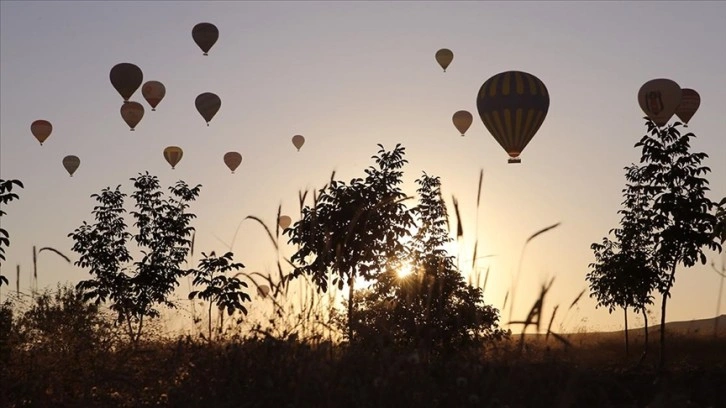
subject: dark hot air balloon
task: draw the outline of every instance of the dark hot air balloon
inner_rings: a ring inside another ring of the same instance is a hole
[[[194,41],[201,49],[203,51],[203,55],[207,56],[210,49],[217,41],[219,37],[219,33],[218,29],[214,24],[203,22],[194,26],[192,30],[192,36]]]
[[[226,152],[223,157],[224,162],[234,175],[234,171],[238,168],[242,161],[242,157],[240,153],[236,152]]]
[[[110,80],[113,86],[122,97],[124,101],[128,101],[133,94],[141,85],[143,81],[143,73],[139,67],[130,63],[120,63],[113,67],[110,72]]]
[[[448,49],[440,49],[435,53],[435,58],[438,63],[443,69],[445,73],[447,68],[451,63],[454,56],[452,51]]]
[[[179,163],[182,158],[183,154],[183,150],[179,147],[175,146],[169,146],[164,149],[163,155],[167,162],[172,166],[172,170],[176,168],[174,167]]]
[[[700,96],[695,90],[687,88],[683,88],[681,100],[679,105],[675,112],[676,116],[685,124],[687,124],[699,108],[700,104]]]
[[[62,163],[64,167],[71,177],[73,176],[73,175],[79,167],[80,165],[80,160],[77,156],[73,155],[68,155],[63,158]]]
[[[165,87],[161,82],[157,81],[147,81],[142,87],[142,94],[144,98],[149,104],[152,108],[152,111],[155,111],[156,106],[161,102],[164,97],[166,92]]]
[[[477,96],[477,110],[482,121],[494,138],[510,156],[509,163],[521,163],[519,155],[531,140],[542,124],[548,111],[550,101],[548,91],[543,82],[533,75],[519,71],[506,71],[493,76],[482,85]]]
[[[453,123],[456,128],[461,134],[461,136],[464,136],[466,131],[467,131],[473,122],[473,118],[472,114],[464,110],[459,111],[455,112],[452,118]]]
[[[123,119],[129,126],[131,131],[135,131],[135,128],[144,116],[144,107],[139,102],[130,101],[123,104],[120,109],[120,112]]]
[[[301,135],[296,135],[292,137],[292,141],[293,145],[297,148],[297,151],[300,151],[301,147],[303,146],[305,142],[305,138]]]
[[[641,108],[652,121],[659,127],[665,126],[674,114],[681,101],[682,91],[679,85],[672,80],[660,78],[646,82],[640,89],[638,93],[638,101]]]
[[[196,108],[201,115],[205,120],[209,127],[209,123],[219,110],[221,106],[221,100],[216,94],[207,92],[208,93],[203,93],[197,96],[195,103]]]
[[[52,124],[45,120],[35,120],[31,125],[30,129],[35,138],[39,141],[41,146],[42,146],[44,142],[50,135],[52,131]]]

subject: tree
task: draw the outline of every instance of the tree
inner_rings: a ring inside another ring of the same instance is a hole
[[[22,182],[18,180],[6,180],[0,179],[0,203],[6,205],[10,202],[19,198],[19,196],[11,191],[14,185],[24,189]],[[0,227],[0,261],[5,261],[5,247],[10,246],[9,234],[6,230]],[[0,274],[0,286],[9,284],[8,278]],[[0,217],[7,214],[4,211],[0,209]]]
[[[354,329],[359,337],[373,345],[383,342],[392,343],[397,346],[420,346],[437,353],[446,353],[479,343],[483,339],[500,338],[505,333],[497,328],[498,310],[484,303],[482,290],[467,284],[444,247],[451,239],[446,228],[448,216],[440,188],[440,178],[424,174],[418,181],[419,205],[409,210],[418,220],[418,229],[409,245],[408,256],[404,263],[410,263],[412,273],[405,276],[398,275],[401,265],[391,264],[386,273],[380,274],[372,289],[361,293],[357,298],[361,305],[354,315]]]
[[[94,299],[96,303],[111,301],[111,308],[117,315],[117,323],[125,323],[127,332],[132,342],[136,344],[141,336],[145,317],[153,318],[159,316],[158,305],[176,307],[167,299],[179,284],[178,279],[189,274],[181,266],[190,250],[191,242],[188,238],[195,229],[189,225],[195,215],[186,212],[190,202],[198,197],[201,185],[191,188],[183,180],[168,188],[171,196],[164,199],[158,178],[147,173],[131,179],[134,183],[135,191],[132,195],[137,211],[131,211],[138,232],[134,234],[129,233],[124,218],[126,211],[123,206],[126,195],[120,191],[120,185],[113,190],[109,187],[92,196],[98,203],[92,212],[97,223],[91,225],[85,222],[70,235],[75,242],[72,250],[82,255],[75,265],[88,269],[94,279],[82,281],[76,286],[83,291],[85,300]],[[135,262],[127,247],[133,240],[141,250],[141,259]]]
[[[648,348],[648,331],[647,306],[653,303],[652,291],[656,289],[658,271],[652,266],[653,246],[650,240],[655,227],[650,221],[653,215],[649,205],[643,173],[639,167],[633,165],[625,168],[627,184],[623,192],[624,198],[622,210],[618,211],[622,216],[619,228],[612,229],[609,234],[614,234],[615,240],[605,237],[601,244],[593,243],[591,247],[597,260],[589,265],[592,270],[585,278],[590,282],[591,297],[597,297],[597,307],[607,307],[610,314],[618,307],[623,308],[625,324],[625,346],[627,355],[629,351],[627,309],[632,308],[637,313],[643,313],[645,324],[644,357]]]
[[[356,277],[371,279],[400,257],[404,250],[402,239],[410,235],[409,228],[413,222],[410,214],[402,202],[406,197],[399,186],[402,182],[402,168],[407,161],[403,157],[406,150],[398,144],[393,151],[387,151],[379,144],[380,149],[377,156],[373,156],[377,166],[366,169],[366,179],[355,178],[348,183],[332,180],[328,186],[320,190],[319,198],[313,206],[303,208],[300,221],[284,232],[290,236],[289,243],[298,245],[299,249],[291,258],[291,262],[296,263],[292,276],[309,275],[320,291],[327,291],[328,270],[334,272],[333,283],[341,289],[346,282],[349,286],[349,300],[353,297]],[[348,302],[348,336],[351,341],[353,336],[351,323],[354,302]]]
[[[192,271],[194,277],[193,286],[203,285],[204,289],[200,291],[192,291],[189,295],[190,301],[196,297],[209,301],[208,314],[208,325],[209,341],[212,337],[212,306],[216,305],[221,315],[226,310],[230,316],[238,310],[247,315],[247,309],[243,306],[242,302],[251,300],[250,296],[242,291],[242,287],[248,287],[247,283],[241,281],[235,276],[230,278],[226,276],[227,272],[244,268],[243,263],[232,263],[234,253],[228,252],[220,257],[216,256],[214,251],[209,255],[202,253],[203,258],[199,263],[199,269]]]

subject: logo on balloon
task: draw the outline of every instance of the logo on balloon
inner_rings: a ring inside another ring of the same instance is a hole
[[[647,105],[650,113],[657,115],[664,109],[664,104],[663,104],[661,92],[657,91],[649,91],[646,96],[647,100]]]

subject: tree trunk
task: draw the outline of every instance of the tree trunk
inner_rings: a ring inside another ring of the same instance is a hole
[[[210,298],[210,303],[208,309],[208,334],[209,336],[208,341],[211,342],[212,338],[212,322],[211,317],[212,305],[212,301]]]
[[[666,309],[667,299],[670,293],[672,286],[677,265],[675,261],[667,283],[667,289],[663,294],[661,310],[660,342],[660,352],[659,367],[659,371],[663,371],[665,367],[665,335],[666,313]]]
[[[648,321],[648,319],[647,312],[645,308],[643,308],[643,315],[645,324],[644,331],[644,347],[643,356],[647,355],[649,343]]]
[[[625,349],[626,357],[630,356],[629,355],[629,342],[628,323],[627,306],[623,307],[624,313],[625,334]]]
[[[348,316],[348,332],[349,344],[352,344],[353,340],[353,306],[354,286],[355,280],[352,274],[348,281],[349,285],[349,293]]]

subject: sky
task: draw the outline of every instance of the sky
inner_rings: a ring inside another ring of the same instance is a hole
[[[479,237],[479,254],[493,254],[477,265],[490,271],[485,301],[500,308],[519,263],[520,252],[527,236],[559,221],[562,225],[528,244],[523,261],[512,317],[524,319],[543,282],[556,277],[544,309],[566,308],[587,285],[585,277],[594,258],[590,246],[618,225],[625,166],[640,160],[634,144],[647,132],[636,94],[642,85],[653,78],[669,78],[700,93],[702,104],[688,126],[697,135],[692,148],[709,154],[711,200],[726,196],[726,139],[724,135],[726,2],[451,2],[171,2],[39,2],[1,1],[0,6],[0,178],[22,180],[19,200],[6,206],[2,224],[12,238],[1,273],[11,280],[0,296],[15,288],[15,265],[21,265],[21,290],[30,290],[33,246],[55,248],[77,261],[69,234],[84,221],[92,221],[93,194],[118,185],[131,194],[131,178],[146,171],[158,176],[165,188],[178,180],[202,185],[200,197],[190,208],[196,215],[196,253],[231,250],[249,273],[274,271],[277,255],[260,225],[243,219],[250,214],[274,225],[278,204],[294,221],[298,220],[298,191],[323,187],[333,170],[340,181],[363,176],[380,144],[390,150],[399,142],[406,148],[405,191],[413,196],[421,171],[440,176],[445,200],[459,199],[465,237],[451,249],[469,266],[475,239]],[[522,164],[508,165],[507,156],[478,118],[475,101],[479,88],[491,76],[510,69],[528,72],[542,80],[550,93],[550,109],[541,128],[521,155]],[[719,278],[707,264],[679,270],[667,312],[669,321],[708,318],[716,313]],[[164,82],[168,94],[152,113],[138,90],[131,99],[143,103],[146,114],[132,133],[119,114],[122,98],[111,85],[108,71],[121,61],[139,65],[146,80]],[[621,329],[623,315],[596,308],[594,300],[584,297],[576,307],[554,323],[562,331]],[[90,278],[88,272],[44,251],[38,261],[40,288]],[[191,38],[192,26],[209,21],[219,28],[220,38],[205,57]],[[193,103],[202,92],[215,92],[223,102],[208,128]],[[30,124],[37,119],[49,120],[55,129],[42,147],[30,132]],[[468,109],[476,119],[463,138],[451,122],[453,112]],[[161,151],[171,144],[184,148],[184,157],[173,171]],[[433,58],[436,50],[449,47],[455,56],[445,74]],[[233,175],[221,160],[227,151],[239,151],[244,159]],[[78,155],[82,163],[72,178],[61,166],[63,156]],[[484,171],[481,205],[477,214],[476,197],[480,169]],[[299,153],[290,140],[297,133],[307,138]],[[292,255],[294,247],[283,245],[282,256]],[[722,262],[720,256],[709,251],[709,261]],[[653,316],[659,318],[659,304],[653,307]]]

